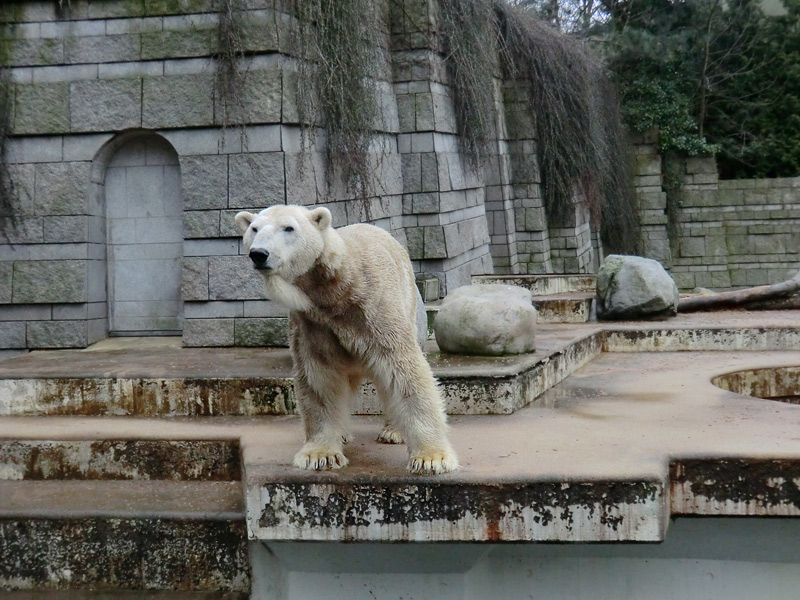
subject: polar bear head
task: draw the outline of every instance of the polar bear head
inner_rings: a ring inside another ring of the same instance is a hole
[[[257,214],[244,211],[235,215],[235,222],[242,233],[245,249],[252,261],[254,267],[266,276],[276,275],[290,283],[313,268],[323,253],[334,230],[331,226],[332,217],[330,211],[324,207],[318,207],[310,210],[302,206],[286,205],[276,205],[263,210]]]

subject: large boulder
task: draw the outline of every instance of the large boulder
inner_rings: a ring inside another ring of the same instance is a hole
[[[597,279],[597,315],[599,319],[649,319],[673,316],[677,313],[679,295],[677,285],[658,261],[635,256],[609,255],[600,266]]]
[[[496,356],[532,352],[535,348],[535,331],[537,320],[537,313],[531,302],[531,291],[520,287],[498,284],[470,285],[458,288],[444,298],[434,323],[435,336],[440,349],[448,353]]]

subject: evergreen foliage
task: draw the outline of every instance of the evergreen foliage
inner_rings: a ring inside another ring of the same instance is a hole
[[[607,0],[611,31],[608,47],[609,62],[621,91],[626,123],[634,130],[642,132],[654,128],[661,130],[661,151],[691,155],[716,153],[722,177],[772,177],[800,175],[800,37],[800,0],[787,0],[788,14],[778,17],[766,16],[757,0],[644,0],[637,2]]]

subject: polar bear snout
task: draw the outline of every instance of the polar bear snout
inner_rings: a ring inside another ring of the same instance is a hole
[[[249,251],[249,256],[253,264],[256,269],[268,269],[267,262],[269,256],[269,252],[262,249],[254,248]]]

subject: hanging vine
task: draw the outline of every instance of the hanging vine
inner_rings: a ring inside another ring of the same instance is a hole
[[[325,126],[326,135],[327,177],[330,185],[339,176],[349,192],[362,197],[374,194],[372,187],[373,175],[368,155],[375,150],[375,131],[381,115],[377,99],[375,72],[380,61],[379,8],[370,0],[295,0],[294,9],[298,19],[297,54],[300,59],[297,80],[297,107],[303,130],[303,147],[308,149],[316,138],[316,127]]]

